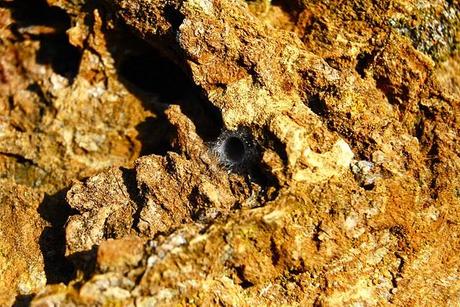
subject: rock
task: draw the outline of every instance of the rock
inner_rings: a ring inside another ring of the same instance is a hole
[[[47,280],[45,275],[44,266],[44,261],[39,241],[46,224],[37,211],[38,208],[43,199],[43,194],[35,192],[34,190],[23,186],[13,184],[1,179],[0,184],[0,214],[2,218],[0,222],[0,234],[1,239],[0,244],[0,269],[1,273],[0,282],[0,304],[10,306],[16,301],[20,302],[32,296],[46,285]]]

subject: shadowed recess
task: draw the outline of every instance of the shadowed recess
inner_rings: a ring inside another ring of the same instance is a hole
[[[65,198],[68,189],[66,188],[52,195],[46,195],[38,209],[39,215],[51,225],[44,229],[40,237],[39,242],[40,248],[43,254],[45,267],[44,268],[48,284],[57,284],[63,282],[65,283],[74,278],[74,268],[71,262],[65,256],[65,231],[64,226],[69,216],[75,213],[68,204]]]
[[[144,107],[157,115],[156,119],[152,118],[140,124],[136,127],[139,133],[139,139],[142,144],[142,155],[155,154],[163,155],[168,151],[173,150],[172,143],[176,135],[175,127],[171,125],[164,114],[164,110],[171,104],[180,105],[183,113],[194,123],[198,135],[205,141],[216,139],[223,127],[223,123],[220,110],[213,106],[202,94],[200,90],[191,80],[188,72],[180,67],[172,60],[164,56],[153,47],[126,30],[113,33],[106,33],[107,39],[111,46],[110,50],[115,60],[120,80],[130,92],[137,96],[142,102]],[[120,48],[121,42],[129,48]]]
[[[40,41],[40,48],[37,54],[37,63],[45,65],[50,65],[54,72],[66,78],[71,82],[77,75],[81,59],[81,50],[71,45],[69,42],[66,32],[71,26],[70,18],[65,11],[57,7],[50,6],[43,0],[23,0],[19,1],[7,2],[4,6],[11,9],[15,23],[10,27],[19,39],[30,39]]]

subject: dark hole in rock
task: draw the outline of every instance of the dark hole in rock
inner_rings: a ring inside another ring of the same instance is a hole
[[[365,78],[366,74],[366,69],[369,68],[370,65],[373,59],[373,55],[367,52],[362,52],[364,53],[360,53],[357,57],[357,63],[355,68],[359,75],[363,78]]]
[[[368,183],[370,184],[365,184],[362,186],[366,191],[370,191],[374,189],[375,187],[375,183]]]
[[[164,155],[169,151],[173,151],[172,143],[175,138],[177,134],[175,128],[166,118],[162,113],[156,118],[148,117],[145,121],[137,125],[136,128],[139,133],[138,137],[142,144],[140,155],[142,156],[151,154]]]
[[[415,133],[415,137],[421,142],[424,134],[424,128],[425,130],[424,122],[422,118],[420,118],[415,124],[414,129]]]
[[[314,95],[309,99],[307,104],[310,109],[317,115],[322,117],[326,115],[327,109],[325,102],[321,99],[319,95]]]
[[[164,10],[165,14],[165,18],[170,22],[174,31],[177,31],[182,23],[184,19],[184,17],[174,5],[167,5]]]
[[[81,54],[80,50],[69,43],[67,36],[63,32],[63,34],[50,35],[41,39],[41,44],[39,52],[37,54],[37,62],[46,65],[51,65],[54,72],[69,79],[72,83],[78,72],[81,59]]]
[[[212,150],[215,151],[222,164],[228,167],[235,172],[240,173],[250,173],[249,169],[259,164],[260,160],[260,145],[255,141],[249,128],[240,126],[237,130],[223,130],[217,139],[212,144]]]
[[[243,140],[242,140],[237,137],[229,137],[225,142],[224,148],[224,152],[228,159],[234,162],[238,162],[244,159],[245,153],[246,153],[245,146]]]

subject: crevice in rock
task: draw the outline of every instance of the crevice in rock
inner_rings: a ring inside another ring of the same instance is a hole
[[[372,62],[374,57],[371,53],[365,52],[361,52],[363,53],[358,54],[355,69],[360,76],[364,79],[366,76],[366,70],[368,69]]]
[[[25,158],[25,157],[19,154],[10,153],[4,152],[0,152],[0,156],[1,155],[15,159],[17,162],[17,163],[28,166],[33,166],[41,169],[33,160]]]
[[[70,44],[66,35],[64,34],[57,34],[55,35],[50,35],[41,39],[41,46],[39,51],[37,54],[37,61],[38,63],[51,66],[54,72],[68,79],[72,83],[78,73],[81,57],[81,53],[79,49]]]
[[[422,140],[424,133],[425,127],[424,118],[420,117],[416,123],[415,122],[414,129],[415,137],[418,139],[421,144]]]
[[[276,244],[276,242],[275,238],[271,237],[270,240],[270,244],[271,258],[273,266],[274,266],[278,265],[279,262],[281,257],[280,253]]]
[[[168,151],[173,150],[172,142],[176,134],[175,127],[171,125],[164,114],[164,110],[173,104],[180,105],[182,111],[194,123],[198,135],[206,142],[217,138],[223,126],[223,122],[220,111],[207,100],[190,78],[185,68],[180,67],[172,60],[166,57],[158,50],[121,27],[124,31],[113,33],[106,33],[107,41],[111,46],[110,50],[115,61],[120,80],[128,90],[139,98],[146,109],[153,111],[158,117],[138,125],[139,139],[143,145],[141,155],[154,154],[164,155]],[[124,48],[119,48],[122,43]]]
[[[94,245],[91,249],[81,252],[74,253],[66,258],[68,262],[69,260],[69,265],[73,267],[75,271],[76,270],[83,273],[84,279],[88,279],[94,273],[96,269],[96,265],[97,251],[99,247],[98,245]]]
[[[437,181],[439,174],[437,170],[437,165],[442,162],[441,161],[439,157],[439,145],[437,140],[434,140],[432,145],[429,150],[427,154],[427,156],[429,163],[429,168],[431,172],[432,176],[431,175],[430,190],[430,196],[433,200],[437,200],[439,191],[437,189]]]
[[[405,261],[403,257],[398,253],[396,251],[395,256],[400,262],[397,268],[396,272],[394,272],[390,271],[392,285],[393,287],[390,292],[390,293],[394,293],[398,287],[398,284],[403,275],[402,276],[405,263]],[[392,303],[394,303],[392,298],[390,298],[389,302]]]
[[[162,155],[162,156],[166,155],[168,151],[174,151],[172,144],[177,135],[176,127],[173,126],[167,119],[163,113],[159,113],[156,118],[152,117],[147,117],[146,120],[139,124],[135,127],[138,132],[138,138],[142,145],[140,155],[142,156],[151,154]]]
[[[270,5],[278,7],[284,12],[290,16],[291,21],[293,24],[297,23],[299,16],[299,15],[302,11],[303,7],[303,5],[301,1],[293,0],[295,1],[285,0],[273,0]]]
[[[324,117],[327,113],[327,107],[326,105],[319,95],[320,94],[315,94],[309,98],[307,102],[307,106],[311,109],[312,112],[321,117]]]
[[[141,212],[143,208],[142,204],[144,203],[144,200],[139,189],[137,185],[136,176],[136,172],[134,169],[120,168],[122,172],[123,183],[127,190],[130,198],[133,202],[137,208],[133,216],[133,223],[132,227],[140,232],[138,228]]]
[[[180,12],[178,8],[173,5],[175,4],[167,4],[164,9],[165,15],[165,19],[167,19],[170,23],[173,29],[173,32],[177,32],[184,19],[184,17]]]
[[[314,232],[312,238],[315,243],[316,249],[318,252],[320,251],[322,242],[320,238],[320,234],[322,233],[322,229],[321,228],[322,223],[320,220],[315,227],[314,230]],[[334,213],[330,213],[331,215]],[[333,211],[333,208],[332,209]]]
[[[138,44],[141,45],[133,50],[128,51],[120,61],[118,68],[121,78],[129,82],[134,86],[148,93],[156,95],[161,102],[172,104],[179,100],[186,98],[187,92],[190,90],[187,78],[179,68],[161,55],[152,48],[144,44]]]
[[[248,280],[246,278],[244,274],[244,265],[240,266],[238,266],[234,268],[238,278],[240,279],[240,282],[238,284],[244,289],[250,288],[250,287],[254,286],[254,284]]]
[[[48,284],[68,283],[73,278],[75,273],[73,265],[65,256],[65,224],[69,216],[76,213],[69,205],[65,198],[68,188],[66,188],[52,195],[46,195],[39,207],[38,212],[43,219],[47,221],[50,225],[45,228],[40,236],[39,243],[44,259],[44,268]]]

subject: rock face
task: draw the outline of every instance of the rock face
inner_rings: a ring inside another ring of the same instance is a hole
[[[27,251],[46,264],[14,265],[13,250],[7,248],[0,271],[14,272],[1,279],[20,286],[4,292],[0,298],[7,304],[30,300],[33,306],[196,304],[244,305],[248,304],[337,305],[456,305],[460,303],[460,144],[460,98],[459,61],[460,5],[451,1],[348,1],[138,0],[72,1],[50,0],[34,4],[34,13],[26,3],[9,1],[0,9],[1,52],[0,57],[0,168],[10,194],[0,209],[15,219],[18,213],[9,209],[18,196],[28,218],[36,221],[27,232],[21,223],[3,227],[9,235],[0,241],[1,246],[27,246],[43,242],[40,249]],[[18,264],[31,255],[18,253]],[[53,230],[44,236],[45,222]],[[15,231],[27,234],[18,241]],[[57,263],[54,271],[46,263]]]

